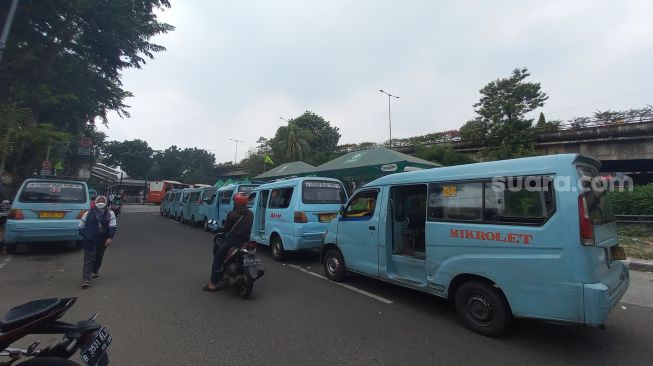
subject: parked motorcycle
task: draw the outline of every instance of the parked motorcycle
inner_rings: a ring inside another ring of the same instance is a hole
[[[63,322],[58,320],[75,304],[76,297],[59,299],[54,298],[35,300],[13,308],[0,321],[0,366],[8,366],[24,357],[32,357],[15,366],[58,365],[79,365],[68,359],[79,350],[82,361],[89,366],[105,366],[109,364],[108,355],[106,351],[112,339],[106,328],[101,326],[96,320],[98,313],[87,320],[80,321],[75,324]],[[62,340],[55,345],[39,349],[40,341],[33,342],[27,349],[8,348],[11,344],[30,334],[63,334]]]
[[[249,297],[253,289],[254,282],[264,275],[264,270],[258,268],[261,262],[260,258],[256,258],[256,252],[257,246],[255,241],[248,241],[230,249],[225,258],[223,264],[223,276],[222,281],[236,292],[240,297],[245,299]],[[213,242],[214,242],[213,253],[215,255],[225,234],[224,232],[219,232],[214,235]]]

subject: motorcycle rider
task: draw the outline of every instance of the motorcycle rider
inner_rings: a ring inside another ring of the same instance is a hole
[[[252,211],[247,207],[248,195],[239,191],[233,198],[234,204],[233,210],[228,213],[223,230],[226,233],[224,238],[221,242],[218,250],[213,259],[210,282],[203,287],[203,291],[217,291],[225,285],[221,281],[223,273],[222,265],[225,257],[230,249],[249,240],[254,217]]]

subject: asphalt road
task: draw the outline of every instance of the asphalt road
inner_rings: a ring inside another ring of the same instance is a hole
[[[119,218],[119,232],[112,246],[107,252],[100,279],[87,290],[80,290],[82,253],[71,249],[33,248],[13,256],[0,255],[0,312],[4,313],[13,306],[36,298],[78,296],[77,304],[62,320],[77,321],[99,312],[99,322],[108,327],[113,337],[109,352],[112,365],[366,365],[370,364],[389,365],[503,365],[602,364],[649,365],[653,357],[653,290],[653,274],[633,273],[633,284],[624,302],[615,307],[604,330],[516,319],[506,335],[497,339],[487,338],[468,331],[459,322],[452,307],[439,298],[358,276],[350,278],[346,288],[318,277],[322,272],[318,256],[309,252],[294,256],[284,264],[273,261],[265,248],[259,251],[267,274],[256,283],[251,300],[242,300],[230,291],[211,293],[201,292],[201,286],[208,280],[211,258],[210,234],[176,223],[151,212],[125,212]],[[44,343],[57,338],[42,336]]]

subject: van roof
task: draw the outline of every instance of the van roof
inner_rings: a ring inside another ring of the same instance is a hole
[[[82,179],[72,177],[58,176],[37,176],[39,177],[34,177],[26,179],[25,182],[30,181],[60,181],[71,182],[82,183],[86,184],[86,182]]]
[[[364,187],[417,182],[423,182],[433,180],[455,180],[478,179],[499,176],[538,174],[545,174],[559,172],[561,167],[567,167],[579,160],[599,167],[601,162],[591,157],[579,154],[557,154],[555,155],[548,155],[470,164],[445,167],[393,174],[382,177],[368,183]]]
[[[320,180],[337,182],[341,184],[343,183],[339,180],[334,178],[320,177],[297,177],[299,178],[294,178],[272,182],[261,185],[257,187],[257,190],[271,188],[294,186],[308,180]]]

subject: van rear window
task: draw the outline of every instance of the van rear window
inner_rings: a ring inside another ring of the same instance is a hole
[[[597,169],[589,166],[577,166],[579,177],[582,181],[582,187],[584,190],[584,196],[588,209],[591,222],[596,225],[614,222],[615,218],[613,211],[612,206],[608,197],[608,188],[606,183],[599,177]]]
[[[25,203],[83,203],[87,202],[87,193],[84,185],[79,183],[61,182],[38,181],[34,182],[28,182],[23,188],[19,197],[19,201]]]
[[[303,181],[302,202],[306,204],[342,204],[346,202],[346,194],[342,184],[337,182],[315,181]]]

